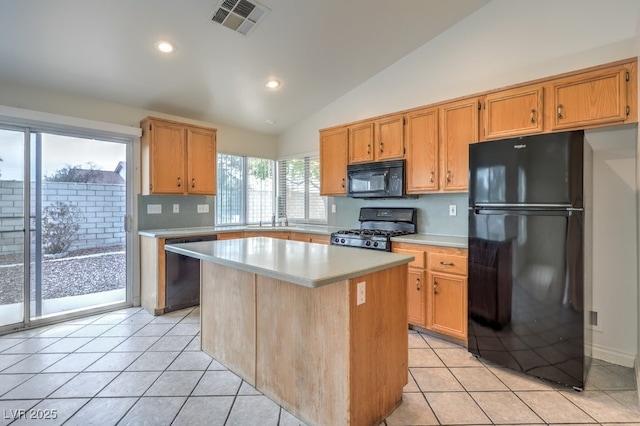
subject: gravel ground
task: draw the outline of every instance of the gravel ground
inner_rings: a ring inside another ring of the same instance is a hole
[[[45,259],[42,263],[42,299],[51,299],[61,297],[79,295],[124,288],[126,284],[126,263],[124,247],[107,247],[107,248],[83,250],[76,251],[61,259]],[[11,255],[0,256],[0,305],[13,303],[22,302],[24,269],[21,256]],[[33,273],[32,269],[31,290],[33,301],[35,296]]]

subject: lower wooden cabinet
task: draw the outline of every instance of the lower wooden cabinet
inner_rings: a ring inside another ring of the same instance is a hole
[[[248,231],[250,232],[245,231],[243,234],[243,238],[258,237],[267,237],[281,239],[289,239],[290,234],[289,232],[271,231]]]
[[[407,300],[408,320],[409,324],[442,334],[460,341],[467,342],[467,250],[465,249],[402,243],[394,243],[393,252],[411,255],[416,259],[409,264],[407,287]]]
[[[426,328],[426,310],[424,293],[427,284],[425,278],[426,274],[424,270],[412,268],[409,268],[408,274],[407,291],[407,304],[408,322],[412,324],[418,325]]]

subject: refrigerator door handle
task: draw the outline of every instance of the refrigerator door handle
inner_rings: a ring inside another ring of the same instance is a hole
[[[575,213],[582,212],[582,209],[557,209],[555,210],[551,209],[547,210],[537,209],[494,209],[473,208],[469,209],[476,215],[491,215],[514,216],[570,216]]]
[[[523,203],[519,204],[505,203],[476,203],[473,207],[480,208],[501,208],[518,209],[522,210],[533,209],[570,209],[573,207],[569,204],[564,203],[552,204],[531,204]]]

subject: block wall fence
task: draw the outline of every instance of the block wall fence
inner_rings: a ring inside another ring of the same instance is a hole
[[[70,251],[81,249],[124,246],[126,237],[123,226],[126,212],[126,185],[65,182],[51,182],[45,181],[42,185],[42,202],[43,208],[58,201],[69,203],[78,207],[82,215],[80,222],[81,226],[77,234],[77,238],[71,246]],[[10,181],[0,180],[0,232],[0,255],[22,253],[24,236],[23,231],[23,214],[24,194],[22,181]],[[35,184],[31,184],[31,205],[35,204]],[[35,227],[35,219],[32,215],[31,220],[32,237]]]

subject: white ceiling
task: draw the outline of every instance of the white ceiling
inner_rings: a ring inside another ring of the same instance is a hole
[[[245,128],[262,133],[277,134],[338,98],[485,5],[488,0],[261,0],[271,11],[253,31],[243,36],[210,20],[220,0],[0,0],[0,83],[24,85],[113,102],[193,119]],[[170,55],[162,55],[154,49],[154,43],[162,39],[172,41],[177,49]],[[269,92],[262,85],[272,75],[282,81],[282,88]]]

